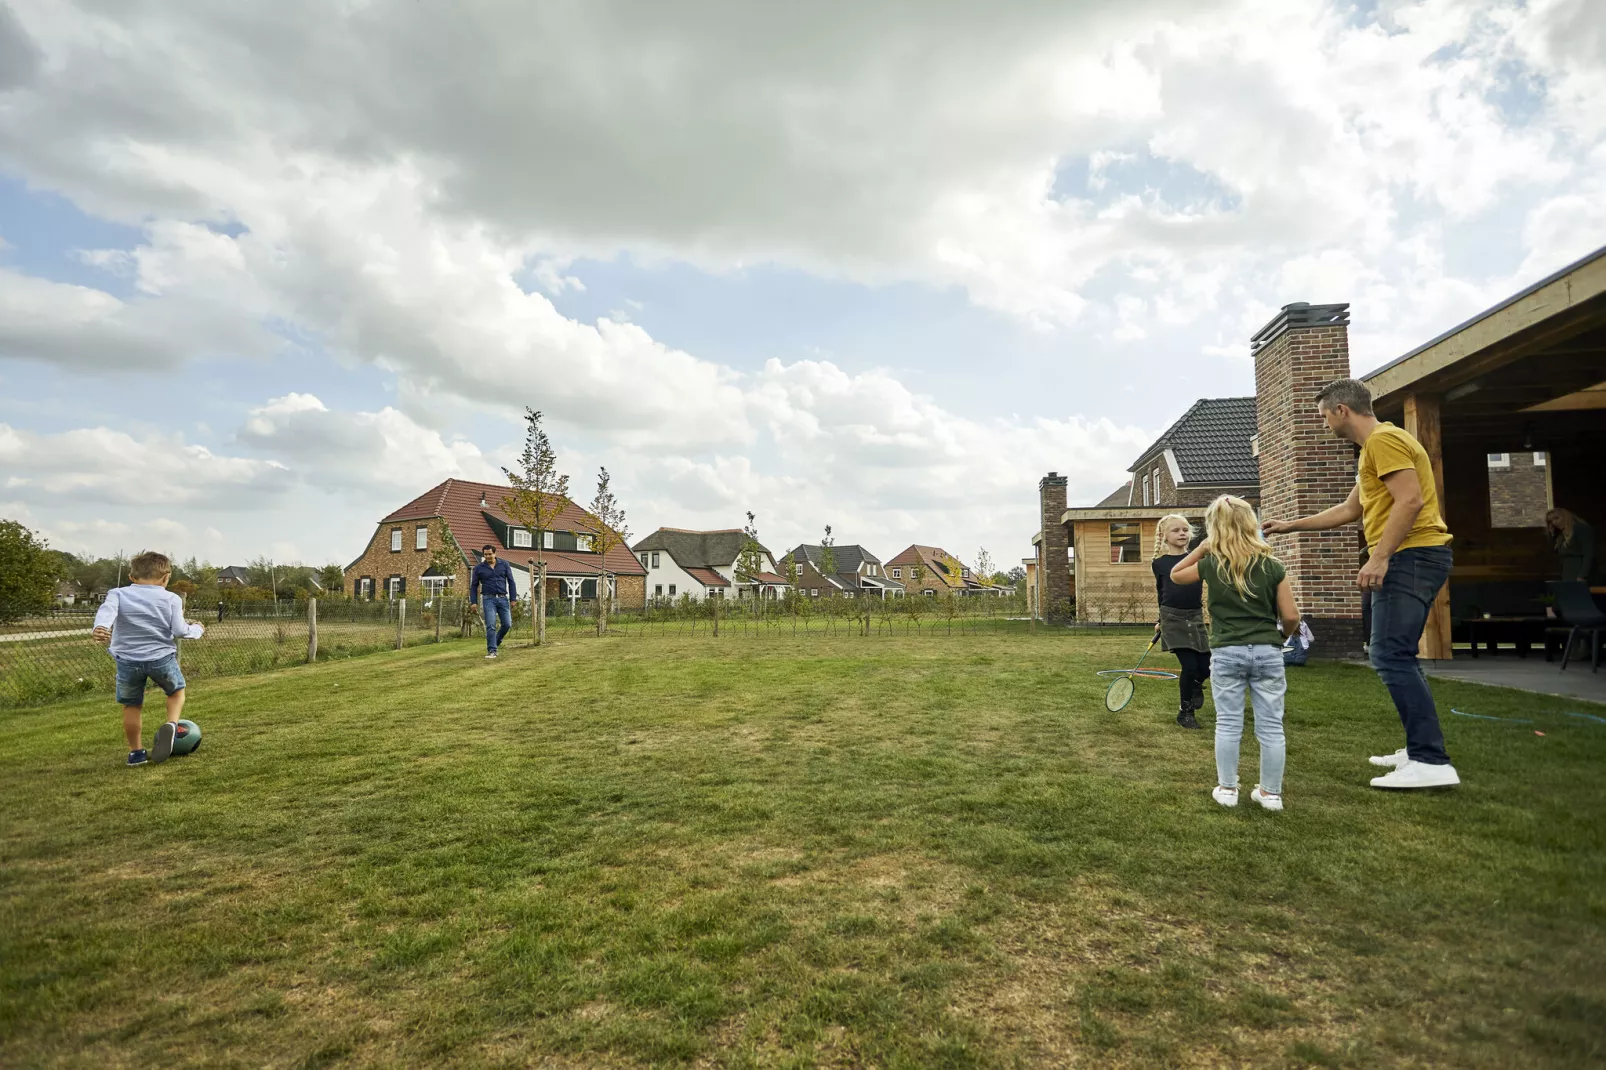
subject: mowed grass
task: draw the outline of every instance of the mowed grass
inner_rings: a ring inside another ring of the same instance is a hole
[[[116,709],[104,699],[8,713],[0,721],[0,1066],[640,1066],[1601,1066],[1606,1048],[1606,725],[1563,715],[1606,708],[1470,685],[1435,683],[1463,788],[1395,796],[1369,789],[1367,756],[1399,745],[1399,725],[1379,683],[1364,667],[1314,666],[1290,672],[1288,811],[1216,807],[1211,735],[1174,727],[1174,684],[1143,682],[1126,712],[1106,713],[1096,669],[1131,662],[1143,639],[1049,632],[919,639],[571,640],[485,662],[462,643],[196,685],[187,711],[206,731],[200,752],[159,767],[126,770]],[[1245,786],[1255,783],[1256,745],[1245,742]],[[1534,725],[1450,717],[1450,707]]]

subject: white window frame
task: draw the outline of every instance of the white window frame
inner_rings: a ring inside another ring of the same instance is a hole
[[[1160,467],[1155,465],[1152,472],[1151,486],[1153,497],[1153,505],[1159,506],[1159,499]]]
[[[521,528],[513,528],[510,534],[511,548],[533,548],[533,542],[531,534],[527,529]]]
[[[427,525],[420,525],[415,527],[415,550],[428,550],[428,529]]]
[[[1150,504],[1150,479],[1148,474],[1144,474],[1141,478],[1141,495],[1142,505],[1147,508]]]
[[[584,552],[588,553],[593,552],[593,536],[584,534],[577,534],[576,538],[577,552]]]
[[[394,601],[400,596],[400,591],[402,578],[398,576],[387,577],[386,584],[386,588],[387,600]]]
[[[422,576],[421,581],[426,598],[432,599],[443,595],[454,586],[455,576]]]
[[[401,552],[402,548],[402,530],[399,526],[391,529],[390,547],[390,551],[394,553]]]
[[[1548,456],[1546,451],[1534,451],[1532,454],[1532,462],[1534,467],[1546,467],[1548,463]]]
[[[1509,451],[1504,453],[1491,453],[1487,455],[1488,468],[1510,468],[1511,464]]]
[[[542,532],[542,545],[543,549],[553,549],[554,545],[553,536],[553,532],[549,531]]]
[[[363,600],[372,600],[374,588],[374,580],[370,577],[361,577],[358,581],[359,598]]]
[[[891,577],[894,579],[901,579],[901,567],[894,567],[891,571]]]

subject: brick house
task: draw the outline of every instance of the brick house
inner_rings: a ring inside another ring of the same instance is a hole
[[[822,574],[823,547],[817,544],[802,544],[791,551],[799,570],[798,594],[803,597],[827,597],[833,594],[848,598],[860,597],[901,597],[905,592],[904,584],[888,576],[879,558],[857,544],[832,546],[836,571],[829,575]]]
[[[914,544],[886,562],[884,570],[891,580],[900,582],[909,593],[919,593],[927,596],[948,595],[967,596],[1009,594],[1012,590],[983,583],[959,559],[942,548]]]
[[[654,600],[671,600],[686,596],[697,602],[709,597],[778,598],[790,585],[786,578],[778,574],[776,562],[768,549],[760,546],[761,568],[752,575],[738,574],[737,563],[747,537],[742,529],[703,531],[672,528],[661,528],[635,544],[632,551],[646,572],[645,580],[648,597]]]
[[[361,600],[425,596],[438,591],[467,595],[470,569],[479,562],[483,545],[492,544],[513,569],[522,596],[527,597],[534,568],[536,538],[541,538],[547,569],[547,598],[595,598],[604,559],[591,549],[593,516],[568,500],[549,531],[533,532],[510,518],[502,503],[509,487],[450,478],[380,520],[364,552],[345,569],[345,592]],[[606,571],[612,575],[616,598],[621,609],[645,608],[645,571],[626,545],[618,545],[606,555]],[[449,572],[433,566],[443,523],[454,567]]]
[[[1069,508],[1064,507],[1065,479],[1053,473],[1040,484],[1040,508],[1047,531],[1053,513],[1065,559],[1049,562],[1042,531],[1033,541],[1039,548],[1038,571],[1066,603],[1074,601],[1076,620],[1091,623],[1152,621],[1156,607],[1150,563],[1158,520],[1169,513],[1181,513],[1202,528],[1204,506],[1221,494],[1235,494],[1257,505],[1260,495],[1258,464],[1254,444],[1258,422],[1255,397],[1200,399],[1129,466],[1132,478],[1093,506]]]

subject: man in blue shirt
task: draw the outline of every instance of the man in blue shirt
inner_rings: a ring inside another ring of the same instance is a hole
[[[494,546],[487,545],[482,548],[482,561],[471,571],[469,601],[471,605],[478,603],[483,588],[483,615],[486,629],[487,659],[496,659],[499,644],[511,628],[510,600],[518,598],[514,577],[507,562],[499,560]]]

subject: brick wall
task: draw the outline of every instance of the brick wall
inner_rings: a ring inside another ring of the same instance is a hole
[[[425,520],[410,520],[397,523],[379,524],[360,558],[344,573],[344,592],[356,597],[358,580],[365,576],[373,579],[373,594],[376,599],[383,599],[387,580],[394,575],[404,579],[403,597],[416,600],[423,598],[422,574],[428,569],[438,535],[438,517]],[[460,565],[451,589],[454,596],[463,594],[467,591],[468,573],[466,565]],[[428,549],[416,550],[416,527],[426,526],[428,531]],[[402,531],[402,549],[396,552],[390,551],[391,531],[396,528]]]
[[[1346,326],[1292,326],[1263,344],[1255,356],[1262,516],[1286,520],[1309,515],[1345,501],[1355,481],[1355,449],[1331,434],[1318,412],[1313,396],[1328,382],[1351,376]],[[1302,613],[1318,637],[1313,653],[1325,657],[1359,657],[1362,639],[1360,596],[1353,579],[1360,564],[1356,528],[1348,526],[1332,530],[1270,537],[1270,542],[1287,569]]]
[[[1061,519],[1067,507],[1067,478],[1050,471],[1039,483],[1041,532],[1040,553],[1041,594],[1044,619],[1062,619],[1070,616],[1071,584],[1069,555],[1070,533],[1066,524]]]
[[[1490,527],[1495,529],[1541,527],[1549,507],[1548,468],[1545,464],[1534,465],[1535,453],[1508,453],[1509,463],[1504,466],[1488,465],[1488,498]]]

